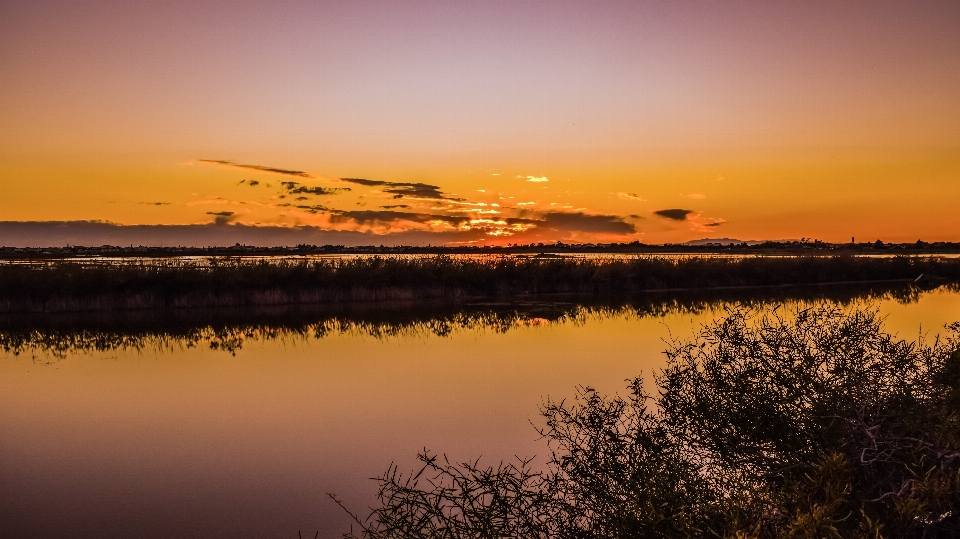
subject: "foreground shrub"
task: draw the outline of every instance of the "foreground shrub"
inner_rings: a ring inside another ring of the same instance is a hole
[[[785,313],[732,310],[690,341],[673,343],[668,350],[668,366],[656,376],[657,395],[646,394],[639,378],[631,383],[628,397],[605,397],[586,387],[572,403],[548,403],[543,410],[545,425],[540,432],[551,446],[551,457],[543,471],[532,471],[529,461],[483,468],[477,462],[454,465],[424,452],[421,472],[404,477],[393,467],[380,478],[380,503],[367,518],[357,518],[359,538],[453,538],[546,537],[577,538],[693,538],[960,537],[960,324],[949,326],[950,334],[931,343],[902,341],[884,332],[876,310],[822,306]]]

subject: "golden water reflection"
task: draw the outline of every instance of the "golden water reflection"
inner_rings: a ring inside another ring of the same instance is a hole
[[[727,301],[720,298],[674,298],[613,305],[556,304],[463,306],[354,312],[261,314],[251,320],[239,315],[162,315],[165,325],[143,313],[112,320],[81,317],[56,320],[3,320],[1,333],[7,350],[0,355],[0,517],[3,537],[295,537],[298,530],[321,531],[321,537],[338,537],[350,524],[324,493],[335,492],[350,506],[361,509],[372,503],[375,484],[364,479],[381,473],[392,460],[409,469],[418,450],[427,447],[460,460],[480,456],[492,460],[545,453],[530,423],[543,399],[571,397],[576,385],[589,385],[607,392],[623,391],[626,377],[652,373],[663,364],[664,338],[689,336],[703,322],[722,315],[723,309],[739,302],[768,307],[781,302],[771,298],[747,297]],[[796,301],[874,301],[886,316],[891,330],[912,338],[921,330],[936,332],[947,322],[960,319],[960,294],[944,290],[923,293],[887,290],[792,298]],[[224,351],[223,335],[240,340]]]

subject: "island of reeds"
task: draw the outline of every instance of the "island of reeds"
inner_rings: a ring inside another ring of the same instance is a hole
[[[100,311],[136,309],[259,306],[436,299],[461,300],[476,298],[534,298],[560,294],[607,296],[652,292],[760,287],[817,286],[856,283],[914,282],[923,287],[960,282],[960,259],[933,257],[790,256],[786,257],[625,257],[603,259],[570,257],[455,257],[439,255],[424,257],[399,257],[379,256],[309,260],[255,260],[212,258],[172,265],[152,263],[84,263],[66,260],[0,265],[0,313]]]
[[[40,313],[0,313],[0,353],[41,355],[56,360],[78,353],[129,349],[140,350],[201,347],[235,354],[251,341],[320,339],[342,333],[357,333],[380,339],[401,336],[448,336],[456,332],[478,330],[504,333],[524,327],[586,320],[591,317],[661,317],[673,314],[697,314],[734,304],[746,308],[760,308],[769,304],[794,305],[829,304],[845,308],[890,300],[903,304],[917,302],[928,292],[911,283],[885,282],[832,286],[767,287],[639,294],[628,297],[579,296],[564,298],[494,301],[487,299],[459,302],[427,300],[408,302],[349,302],[328,304],[286,305],[246,308],[151,309],[115,311]]]

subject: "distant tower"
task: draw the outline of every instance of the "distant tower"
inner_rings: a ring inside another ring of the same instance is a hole
[[[855,237],[851,237],[851,243],[855,243]]]

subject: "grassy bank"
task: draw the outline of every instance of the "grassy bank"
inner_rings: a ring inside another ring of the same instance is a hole
[[[562,293],[614,295],[630,292],[717,288],[807,285],[847,282],[913,280],[922,274],[934,283],[960,282],[960,260],[923,257],[866,258],[854,257],[710,258],[645,258],[603,261],[571,258],[549,259],[456,259],[440,256],[423,260],[375,257],[346,260],[271,263],[267,262],[244,263],[216,261],[209,265],[170,267],[123,265],[86,266],[64,262],[41,266],[0,266],[0,312],[51,312],[198,307],[226,307],[432,299],[528,297]]]

